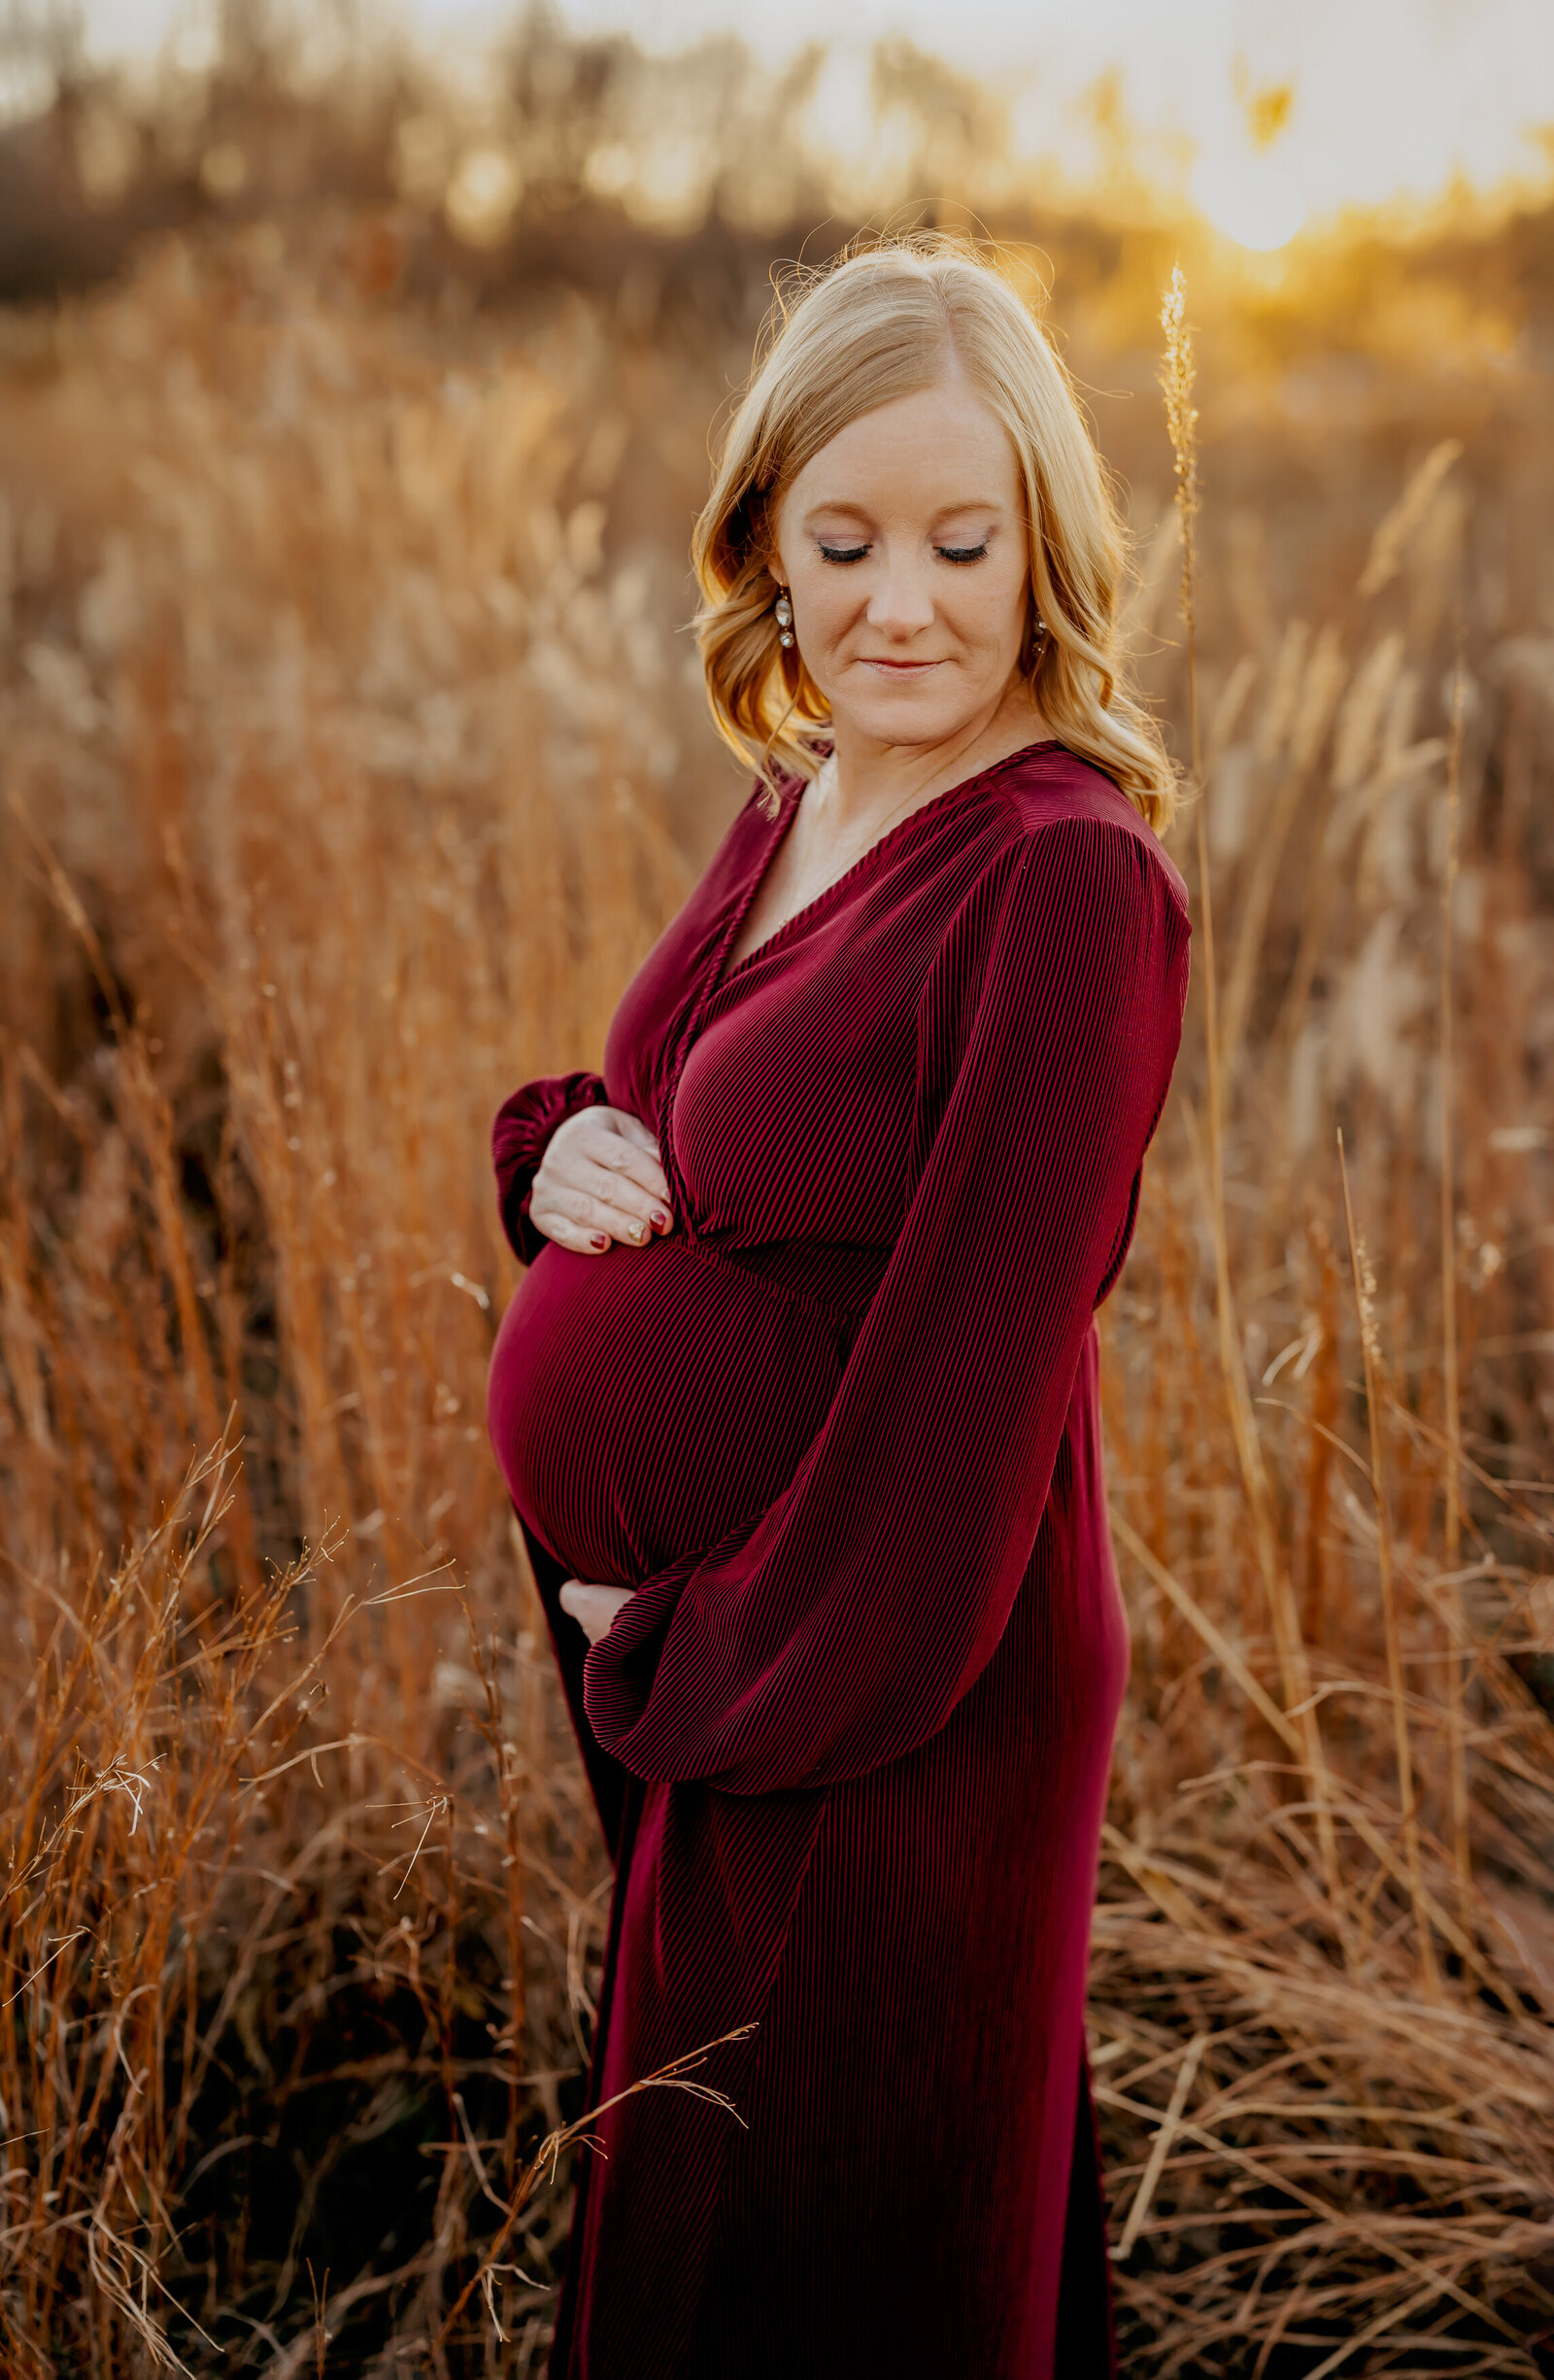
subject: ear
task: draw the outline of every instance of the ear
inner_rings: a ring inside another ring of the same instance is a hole
[[[767,491],[761,491],[753,499],[751,516],[752,529],[752,548],[773,584],[774,590],[788,588],[788,573],[783,562],[778,541],[778,507],[771,503]]]

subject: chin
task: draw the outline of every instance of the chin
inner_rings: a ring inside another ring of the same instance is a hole
[[[972,724],[978,712],[962,702],[948,703],[941,697],[935,700],[929,689],[913,690],[887,690],[871,700],[846,705],[847,715],[863,733],[880,742],[924,745],[948,741]]]

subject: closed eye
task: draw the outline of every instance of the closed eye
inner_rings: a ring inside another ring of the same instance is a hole
[[[827,562],[844,564],[859,561],[866,556],[868,549],[867,543],[852,548],[830,547],[822,541],[820,548],[821,556]]]
[[[980,544],[969,547],[954,547],[940,546],[935,549],[941,558],[953,563],[971,563],[984,559],[989,549],[986,538]]]

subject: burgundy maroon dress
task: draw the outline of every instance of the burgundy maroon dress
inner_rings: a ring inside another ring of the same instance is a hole
[[[1115,2369],[1104,2211],[1083,2039],[1087,1952],[1111,1749],[1130,1658],[1101,1479],[1095,1308],[1119,1272],[1180,1036],[1189,932],[1182,882],[1131,804],[1104,775],[1053,742],[1030,747],[929,801],[733,969],[725,961],[800,790],[769,820],[754,794],[618,1007],[602,1072],[530,1083],[503,1105],[494,1134],[504,1221],[528,1269],[502,1320],[490,1377],[489,1425],[533,1555],[570,1704],[617,1869],[590,2104],[744,2023],[759,2028],[704,2067],[738,2116],[672,2088],[634,2094],[600,2123],[601,2154],[586,2155],[551,2373],[583,2380],[1095,2380]],[[525,1207],[544,1142],[560,1118],[604,1099],[657,1133],[675,1206],[671,1236],[585,1257],[540,1239]],[[638,1590],[592,1649],[556,1601],[567,1576]]]

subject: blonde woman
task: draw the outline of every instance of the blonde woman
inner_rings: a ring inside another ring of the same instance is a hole
[[[1172,780],[1155,731],[1125,692],[1114,643],[1119,536],[1095,451],[1055,354],[1003,277],[954,244],[918,240],[852,254],[789,307],[735,418],[695,539],[701,650],[715,722],[759,774],[705,875],[623,996],[596,1074],[529,1083],[503,1106],[494,1137],[503,1216],[528,1270],[504,1317],[491,1368],[489,1422],[530,1548],[617,1874],[590,2092],[593,2103],[741,2026],[700,2071],[738,2110],[660,2088],[613,2107],[585,2161],[551,2371],[571,2380],[1096,2380],[1115,2366],[1104,2218],[1082,2029],[1087,1946],[1111,1749],[1130,1656],[1101,1479],[1095,1309],[1119,1273],[1180,1033],[1189,935],[1182,883],[1159,845]]]

